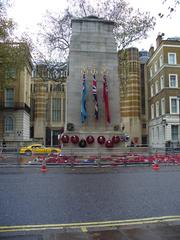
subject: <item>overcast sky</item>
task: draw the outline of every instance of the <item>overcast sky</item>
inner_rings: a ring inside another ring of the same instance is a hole
[[[20,32],[27,31],[32,33],[36,33],[37,29],[37,23],[41,22],[47,10],[57,12],[66,7],[67,1],[65,0],[28,0],[30,1],[24,0],[10,0],[13,2],[13,6],[9,11],[9,15],[14,18],[14,19],[18,24],[18,28]],[[140,8],[139,9],[144,11],[148,11],[157,18],[157,24],[154,31],[150,32],[148,39],[144,40],[140,42],[136,42],[132,45],[135,47],[138,47],[140,51],[142,49],[149,50],[150,46],[153,45],[155,46],[155,41],[158,33],[165,33],[165,39],[169,37],[180,36],[180,30],[179,26],[180,20],[180,5],[177,9],[176,12],[172,14],[171,18],[164,17],[159,19],[158,14],[160,12],[167,12],[168,5],[162,5],[162,0],[127,0],[134,9]]]

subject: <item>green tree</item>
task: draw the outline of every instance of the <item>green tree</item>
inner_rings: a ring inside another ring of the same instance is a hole
[[[15,24],[11,18],[10,20],[7,16],[7,7],[9,7],[10,6],[7,0],[0,0],[0,42],[6,42],[10,40],[10,38],[15,26]]]
[[[23,37],[21,39],[17,39],[14,35],[13,32],[16,26],[15,22],[11,19],[8,18],[7,13],[7,8],[11,6],[10,5],[8,0],[0,0],[0,89],[2,89],[11,83],[17,73],[22,69],[25,64],[29,64],[30,58],[31,58],[30,53],[30,41],[27,41],[27,38]]]
[[[45,22],[41,26],[41,30],[40,35],[44,40],[48,47],[51,56],[58,56],[57,53],[64,54],[63,57],[67,57],[68,55],[69,46],[71,34],[71,18],[77,18],[84,17],[90,15],[94,15],[105,19],[114,21],[116,23],[114,29],[114,36],[116,40],[118,49],[122,49],[129,46],[132,43],[137,40],[147,38],[148,34],[150,30],[154,29],[155,23],[155,18],[151,16],[149,12],[141,12],[130,7],[128,3],[123,0],[100,0],[95,2],[95,5],[91,5],[88,0],[69,0],[67,9],[61,13],[57,15],[53,13],[48,12],[46,16]]]

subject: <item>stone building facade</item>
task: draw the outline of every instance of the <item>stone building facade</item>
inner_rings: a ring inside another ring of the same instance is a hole
[[[151,57],[147,63],[147,78],[148,82],[149,98],[149,143],[151,147],[157,148],[164,148],[172,145],[176,147],[179,143],[180,139],[180,79],[180,38],[170,38],[166,40],[163,40],[162,35],[159,35],[156,40],[157,44],[156,49],[152,48],[150,50]]]
[[[66,89],[67,67],[67,63],[60,65],[62,66],[57,69],[52,70],[56,72],[56,76],[50,72],[47,65],[41,64],[35,66],[32,77],[31,86],[31,138],[46,145],[58,145],[59,143],[58,139],[64,127],[65,123],[65,113]]]
[[[2,57],[0,65],[1,65],[1,74],[0,107],[0,138],[10,143],[19,143],[25,141],[29,141],[30,137],[30,97],[31,75],[32,69],[31,58],[29,50],[27,46],[20,43],[6,45],[7,49],[11,49],[9,53],[15,55],[15,51],[21,51],[21,55],[22,59],[23,63],[15,64],[15,62],[18,63],[18,58],[13,59],[11,55],[4,57]],[[7,64],[3,65],[4,61],[8,59]],[[0,48],[4,47],[1,43]]]

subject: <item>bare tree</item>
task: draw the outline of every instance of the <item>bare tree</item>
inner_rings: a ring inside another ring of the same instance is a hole
[[[125,48],[133,42],[140,39],[147,38],[148,32],[154,28],[155,24],[155,18],[151,16],[148,12],[141,12],[130,7],[128,3],[123,0],[102,0],[96,1],[92,6],[88,0],[69,0],[67,9],[61,13],[57,15],[53,13],[48,12],[46,16],[46,20],[44,24],[41,24],[41,31],[40,36],[43,37],[44,41],[47,45],[49,51],[51,55],[59,53],[65,57],[69,56],[68,55],[69,46],[71,34],[71,18],[79,18],[87,16],[92,15],[116,22],[114,29],[114,34],[117,44],[118,49]]]
[[[162,0],[162,3],[165,5],[167,5],[167,11],[168,13],[166,14],[162,12],[161,12],[158,14],[160,18],[163,18],[164,16],[169,17],[171,17],[172,13],[175,12],[178,6],[179,4],[180,6],[180,0]]]

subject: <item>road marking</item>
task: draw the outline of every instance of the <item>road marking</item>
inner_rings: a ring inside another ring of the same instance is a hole
[[[87,228],[83,226],[81,228],[82,233],[83,232],[87,232]]]
[[[12,232],[35,231],[51,229],[62,229],[66,228],[73,229],[79,228],[83,232],[87,232],[89,227],[90,228],[97,228],[112,227],[137,225],[148,224],[153,224],[158,223],[169,222],[180,221],[180,215],[176,215],[178,216],[170,216],[154,217],[137,219],[119,220],[110,221],[94,222],[75,223],[59,224],[48,224],[30,225],[26,225],[6,226],[0,226],[0,233],[4,232]]]

